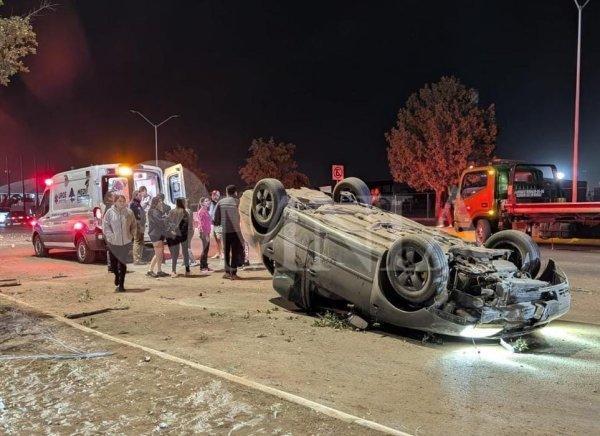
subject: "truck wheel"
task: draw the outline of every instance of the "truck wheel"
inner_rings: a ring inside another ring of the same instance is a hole
[[[355,198],[357,202],[370,205],[371,203],[371,194],[369,189],[365,182],[355,177],[350,177],[342,180],[334,187],[333,194],[333,200],[337,203],[343,202],[347,199],[347,194],[352,194]]]
[[[81,263],[89,264],[95,262],[95,251],[91,250],[87,244],[84,237],[79,236],[76,241],[76,246],[77,260]]]
[[[288,197],[283,185],[279,180],[271,178],[259,180],[255,186],[252,196],[251,209],[252,221],[254,230],[260,234],[265,235],[276,226],[288,201]]]
[[[445,255],[440,245],[429,237],[413,235],[406,235],[395,241],[388,253],[386,261],[387,274],[393,288],[400,297],[411,303],[426,303],[438,294],[443,292],[446,288],[449,276],[449,266]]]
[[[33,239],[33,244],[36,257],[47,257],[49,253],[49,251],[45,246],[40,236],[36,234]]]
[[[475,242],[479,245],[483,245],[487,241],[491,234],[491,226],[490,222],[486,219],[478,219],[476,224],[475,233]]]
[[[541,268],[541,258],[539,248],[530,236],[522,232],[515,230],[503,230],[491,236],[485,243],[485,247],[490,248],[503,249],[507,249],[511,251],[508,260],[515,264],[521,271],[528,273],[535,278]]]

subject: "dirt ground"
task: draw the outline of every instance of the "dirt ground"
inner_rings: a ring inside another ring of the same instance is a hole
[[[141,351],[82,333],[53,320],[0,303],[0,356],[62,355],[77,352],[111,352],[110,356],[81,360],[38,360],[0,361],[0,434],[149,434],[153,433],[252,434],[370,434],[374,432],[327,417],[311,410],[210,376],[194,369],[145,354]]]
[[[511,354],[496,344],[444,338],[444,344],[421,343],[421,333],[388,328],[375,329],[364,332],[316,326],[315,318],[293,310],[278,298],[266,271],[241,271],[242,280],[233,282],[222,279],[220,273],[175,278],[151,279],[144,275],[144,267],[133,267],[127,278],[128,293],[116,294],[103,264],[81,265],[74,262],[72,253],[56,253],[47,259],[34,258],[28,244],[0,247],[0,276],[19,277],[22,286],[0,290],[35,306],[61,314],[110,307],[129,308],[80,319],[82,324],[106,333],[265,384],[358,416],[413,434],[524,434],[592,434],[597,431],[600,412],[600,315],[588,308],[600,300],[600,286],[585,288],[587,292],[573,293],[574,305],[567,322],[556,322],[539,334],[540,347],[528,354]],[[186,378],[196,386],[211,386],[197,381],[207,379],[202,373],[186,370]],[[129,385],[133,389],[150,389],[143,378]],[[126,361],[140,369],[139,356]],[[588,299],[586,305],[578,306],[579,294]],[[307,432],[290,427],[289,431],[299,435]],[[258,414],[263,414],[273,404],[265,404]],[[162,390],[172,389],[170,380],[162,386]],[[188,399],[191,389],[178,397]],[[151,420],[154,427],[160,419],[157,415]],[[85,364],[105,365],[99,360]]]

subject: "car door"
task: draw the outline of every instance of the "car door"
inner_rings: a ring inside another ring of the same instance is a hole
[[[163,179],[166,200],[172,205],[174,205],[177,198],[186,198],[186,193],[184,177],[184,172],[182,164],[176,164],[176,165],[169,167],[164,170],[164,181]]]

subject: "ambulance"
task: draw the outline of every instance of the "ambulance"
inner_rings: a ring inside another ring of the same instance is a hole
[[[74,250],[78,261],[82,263],[93,263],[100,253],[104,253],[106,249],[102,227],[102,218],[107,206],[104,201],[108,193],[124,195],[129,203],[133,192],[143,186],[147,188],[149,195],[153,197],[161,193],[165,195],[165,203],[174,208],[176,198],[185,197],[185,187],[183,169],[181,164],[174,165],[163,170],[157,166],[142,164],[132,166],[121,164],[104,164],[61,172],[45,180],[46,187],[32,226],[33,230],[32,239],[35,256],[46,257],[51,249]]]

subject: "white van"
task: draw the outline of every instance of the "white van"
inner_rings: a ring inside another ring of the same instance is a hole
[[[160,193],[165,194],[165,203],[173,207],[177,198],[186,196],[182,165],[178,164],[163,170],[156,166],[142,164],[135,166],[119,164],[104,164],[62,172],[46,180],[46,188],[33,224],[32,242],[37,257],[46,257],[50,249],[55,248],[76,250],[78,261],[82,263],[94,263],[98,253],[106,251],[102,228],[102,216],[106,207],[103,202],[108,192],[125,195],[129,203],[133,191],[142,186],[146,187],[150,196],[154,197]]]

